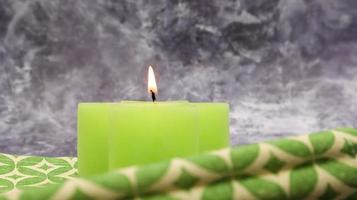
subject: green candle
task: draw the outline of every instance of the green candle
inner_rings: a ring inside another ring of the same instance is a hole
[[[80,103],[78,107],[78,165],[80,176],[88,176],[102,173],[114,168],[143,164],[168,159],[172,157],[191,155],[205,151],[227,147],[229,143],[228,118],[228,104],[222,103],[190,103],[186,101],[178,101],[174,102],[133,102],[111,103]]]
[[[222,103],[190,103],[186,101],[166,102],[150,102],[126,101],[119,103],[81,103],[78,108],[78,162],[79,174],[82,176],[88,176],[102,173],[112,169],[134,165],[139,165],[157,161],[166,160],[175,157],[186,156],[196,154],[201,152],[225,147],[229,145],[228,116],[228,104]],[[151,67],[149,70],[148,92],[151,94],[153,101],[155,101],[157,92],[155,78]]]

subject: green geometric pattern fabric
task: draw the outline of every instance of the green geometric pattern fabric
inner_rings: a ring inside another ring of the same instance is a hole
[[[5,189],[4,199],[24,199],[29,200],[54,199],[130,199],[135,198],[145,200],[159,200],[196,199],[211,200],[227,199],[248,200],[253,199],[266,200],[305,199],[319,200],[338,199],[352,200],[357,198],[357,129],[345,128],[322,132],[290,138],[232,148],[225,149],[187,158],[175,158],[168,162],[156,163],[143,166],[135,166],[110,172],[99,176],[88,178],[72,178],[74,174],[63,176],[58,171],[56,176],[48,176],[48,181],[43,180],[43,170],[50,170],[49,166],[36,165],[36,170],[28,171],[33,169],[25,165],[20,173],[13,173],[14,177],[8,178],[7,171],[13,171],[18,160],[11,161],[7,160],[1,163],[7,167],[1,169],[2,177],[11,182],[18,189],[14,190]],[[13,183],[13,180],[22,179],[15,176],[30,176],[36,176],[28,181],[29,187],[20,187],[19,181]],[[35,188],[50,183],[55,185],[40,188]],[[72,161],[73,167],[76,159],[66,158]],[[41,160],[47,162],[47,158],[37,158]],[[63,178],[67,180],[61,183]],[[6,157],[12,159],[11,155]]]
[[[77,176],[77,172],[76,167],[77,159],[75,158],[64,157],[52,158],[48,158],[33,156],[17,156],[6,154],[0,154],[0,193],[17,193],[21,190],[27,189],[31,189],[35,187],[44,187],[49,185],[62,183],[66,180],[74,179],[72,178]]]

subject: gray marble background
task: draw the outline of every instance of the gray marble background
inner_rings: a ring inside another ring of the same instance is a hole
[[[152,63],[157,70],[159,90],[159,100],[224,101],[231,103],[231,132],[232,144],[250,143],[278,137],[343,126],[357,127],[357,0],[221,0],[217,1],[197,0],[96,0],[0,0],[0,152],[57,156],[76,155],[76,107],[78,102],[91,101],[149,100],[145,84],[147,66]]]

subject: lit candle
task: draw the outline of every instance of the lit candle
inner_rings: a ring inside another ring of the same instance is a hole
[[[81,176],[97,174],[112,169],[134,165],[140,165],[163,160],[167,160],[173,157],[178,157],[191,155],[210,150],[226,147],[229,143],[228,118],[228,104],[224,103],[191,103],[184,101],[158,102],[156,99],[158,92],[153,68],[149,66],[148,75],[148,91],[152,98],[153,102],[131,101],[123,101],[120,103],[80,103],[78,111],[78,162],[79,172]]]

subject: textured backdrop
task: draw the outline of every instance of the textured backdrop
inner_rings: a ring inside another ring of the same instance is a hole
[[[254,142],[277,137],[342,126],[357,126],[357,0],[239,0],[212,1],[202,0],[135,0],[130,1],[104,0],[0,0],[0,151],[8,153],[48,155],[76,155],[76,106],[79,101],[93,101],[147,100],[145,77],[147,66],[152,63],[157,70],[159,90],[159,100],[226,101],[231,104],[231,132],[232,144]]]

